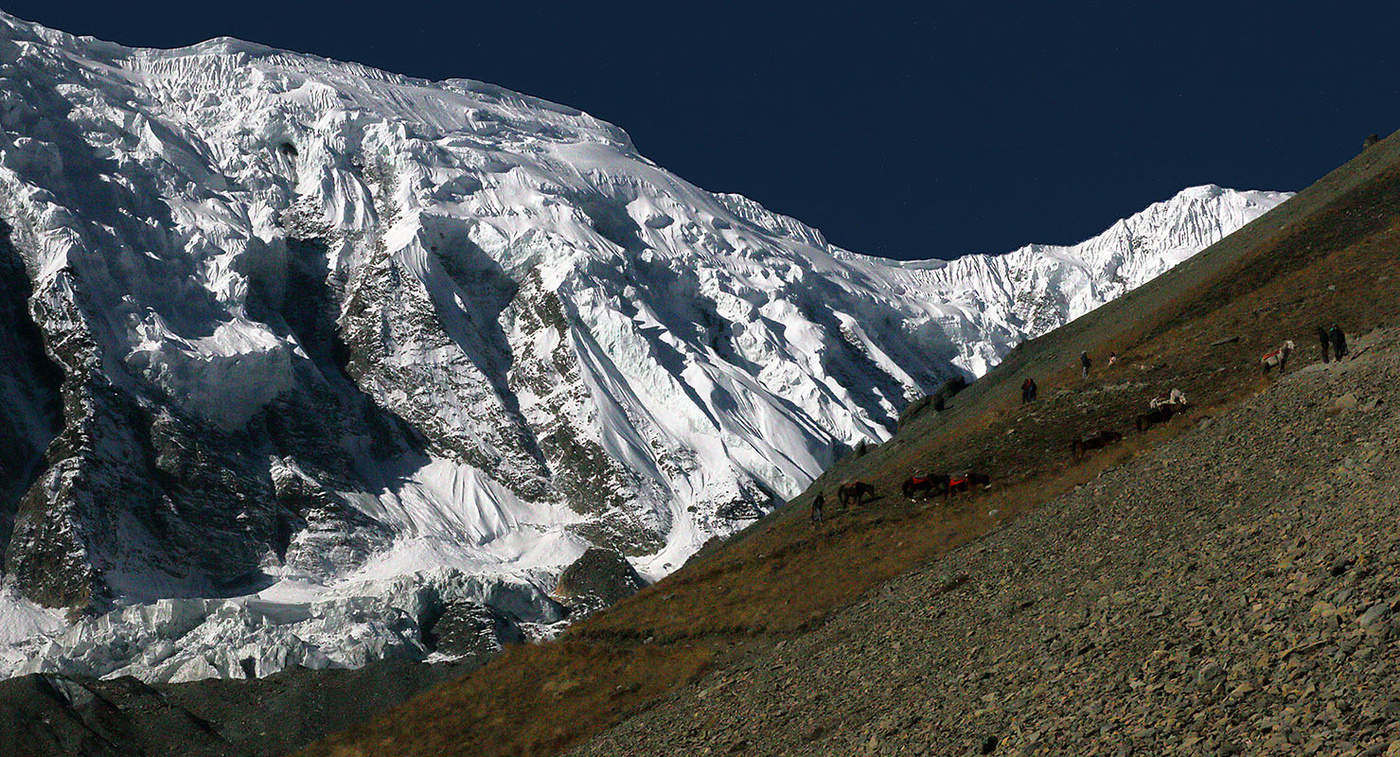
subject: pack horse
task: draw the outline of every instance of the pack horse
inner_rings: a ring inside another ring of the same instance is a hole
[[[902,492],[905,498],[913,500],[917,497],[924,499],[937,495],[946,495],[949,487],[950,476],[943,474],[934,474],[930,475],[912,475],[902,483]]]
[[[1286,371],[1286,365],[1289,355],[1295,348],[1293,340],[1286,340],[1281,347],[1262,356],[1261,363],[1263,373],[1267,376],[1273,368],[1278,368],[1280,375]]]

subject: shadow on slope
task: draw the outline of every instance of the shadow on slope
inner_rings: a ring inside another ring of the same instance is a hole
[[[62,381],[62,372],[45,351],[42,334],[27,308],[32,291],[24,261],[10,241],[10,226],[0,219],[0,403],[5,409],[0,415],[0,567],[4,561],[4,550],[9,540],[19,499],[42,471],[44,450],[62,426],[62,403],[59,391]]]

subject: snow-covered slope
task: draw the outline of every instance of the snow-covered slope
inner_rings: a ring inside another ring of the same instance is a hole
[[[1286,194],[1193,187],[1074,247],[1030,246],[1005,255],[903,263],[835,249],[815,230],[739,196],[699,190],[638,154],[623,131],[576,110],[466,79],[432,83],[224,38],[173,51],[132,49],[0,18],[0,354],[1,540],[5,545],[1,671],[52,669],[169,679],[262,673],[288,665],[352,665],[379,654],[427,654],[426,627],[456,602],[486,604],[528,628],[546,628],[564,616],[546,594],[561,570],[593,543],[620,551],[652,579],[673,569],[705,542],[800,490],[850,444],[886,438],[901,407],[955,374],[982,374],[1018,341],[1051,329],[1144,282],[1286,199]],[[37,605],[108,612],[70,625]]]

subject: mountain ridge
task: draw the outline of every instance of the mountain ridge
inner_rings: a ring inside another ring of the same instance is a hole
[[[650,580],[674,570],[709,538],[730,533],[806,486],[851,445],[888,438],[902,407],[952,376],[981,374],[1013,346],[1123,293],[1284,200],[1284,193],[1189,189],[1077,247],[1032,246],[1005,256],[901,264],[832,248],[817,230],[745,199],[696,188],[638,154],[624,131],[580,111],[467,79],[430,82],[221,38],[172,51],[128,49],[1,16],[0,213],[32,289],[28,314],[64,379],[58,387],[24,376],[24,392],[43,397],[57,436],[0,487],[24,492],[5,507],[5,587],[0,603],[33,630],[0,654],[0,670],[138,675],[151,681],[241,675],[248,655],[258,676],[291,665],[353,665],[378,654],[427,655],[423,623],[459,599],[507,611],[532,635],[551,635],[567,612],[547,596],[560,572],[594,544],[622,553]],[[71,624],[24,603],[111,613]],[[360,605],[378,608],[356,628],[371,642],[340,642]],[[248,654],[217,650],[234,633]]]

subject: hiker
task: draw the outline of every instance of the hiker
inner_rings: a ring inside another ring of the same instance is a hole
[[[1324,363],[1329,363],[1329,347],[1330,341],[1327,329],[1320,324],[1315,331],[1319,339],[1322,352],[1322,359]]]
[[[1345,335],[1338,325],[1334,323],[1330,328],[1328,333],[1331,345],[1334,360],[1339,361],[1348,354],[1348,350]]]
[[[1085,351],[1081,351],[1080,359],[1082,370],[1082,378],[1087,378],[1092,364],[1091,359]]]
[[[824,497],[822,493],[818,492],[812,502],[811,507],[811,522],[815,524],[821,523],[823,519]]]
[[[1026,404],[1030,402],[1035,401],[1038,389],[1036,384],[1032,378],[1027,377],[1021,386],[1022,396],[1022,403]]]

